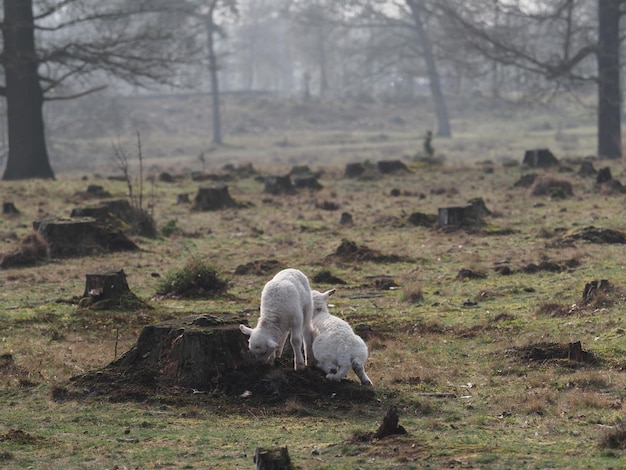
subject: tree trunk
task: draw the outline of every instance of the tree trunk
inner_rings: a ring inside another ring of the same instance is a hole
[[[9,152],[3,180],[14,180],[34,178],[55,179],[50,165],[46,146],[43,113],[43,92],[39,81],[38,70],[39,61],[36,54],[34,32],[34,21],[32,9],[32,0],[4,0],[4,21],[1,27],[4,41],[4,48],[1,59],[5,74],[5,87],[4,93],[7,103],[7,114],[9,145]]]
[[[427,68],[429,78],[431,93],[434,102],[438,123],[438,127],[436,135],[442,137],[451,137],[451,130],[445,98],[442,91],[438,69],[429,36],[424,27],[420,7],[417,3],[418,0],[405,0],[410,9],[413,18],[415,30],[422,47]]]
[[[599,22],[598,26],[599,48],[597,56],[598,68],[598,157],[608,159],[618,159],[622,157],[621,138],[621,97],[619,67],[619,48],[620,0],[598,0],[598,14]]]
[[[220,102],[219,84],[218,79],[218,66],[214,43],[216,29],[212,15],[213,10],[211,10],[211,14],[206,20],[209,70],[210,74],[212,106],[213,130],[213,143],[217,145],[222,145],[221,121]]]

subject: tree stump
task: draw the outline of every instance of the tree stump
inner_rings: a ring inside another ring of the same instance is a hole
[[[384,418],[382,423],[377,431],[373,437],[379,439],[392,435],[403,434],[407,434],[406,430],[403,426],[399,425],[399,420],[396,407],[391,407]]]
[[[350,213],[346,212],[343,212],[340,217],[339,224],[342,225],[352,225],[353,223],[353,217]]]
[[[148,325],[143,328],[135,346],[107,367],[126,371],[130,374],[141,372],[154,376],[158,384],[168,386],[180,386],[200,390],[213,390],[223,372],[248,366],[253,363],[248,351],[247,336],[243,335],[239,328],[240,319],[224,320],[217,316],[204,314],[169,320],[155,325]]]
[[[184,204],[188,204],[190,203],[189,194],[187,193],[180,193],[182,194],[178,194],[177,197],[176,204],[179,205]]]
[[[200,187],[194,200],[193,210],[204,211],[213,211],[228,208],[237,207],[238,205],[231,197],[228,191],[228,186],[205,187]]]
[[[82,297],[90,297],[95,301],[106,299],[118,298],[131,293],[123,269],[116,271],[86,274],[85,290]]]
[[[382,161],[377,161],[377,169],[380,173],[385,174],[390,174],[400,172],[404,172],[409,173],[410,171],[404,163],[399,160],[386,160]]]
[[[605,183],[611,180],[612,176],[610,167],[602,167],[598,172],[596,178],[596,183],[599,184]]]
[[[552,153],[549,149],[545,148],[541,149],[536,149],[526,150],[524,156],[522,164],[528,167],[535,168],[546,168],[559,165],[559,161]]]
[[[75,220],[67,220],[59,219],[34,221],[33,226],[34,230],[41,234],[48,243],[51,257],[83,256],[101,252],[122,251],[130,251],[139,249],[137,245],[125,236],[121,230],[90,218],[84,218]]]
[[[610,292],[611,288],[610,282],[605,279],[600,280],[594,280],[586,284],[583,291],[582,298],[584,302],[589,303],[601,292],[606,293]]]
[[[596,175],[597,171],[594,167],[592,162],[588,160],[586,160],[582,162],[578,172],[579,175],[583,177],[591,177]]]
[[[294,178],[293,184],[295,188],[299,189],[303,189],[320,190],[324,188],[318,181],[316,177],[312,176],[303,176]]]
[[[355,178],[361,176],[365,171],[365,166],[361,163],[356,162],[358,163],[350,163],[346,164],[344,176],[347,178]]]
[[[265,185],[264,188],[264,192],[274,195],[287,194],[292,194],[295,192],[295,188],[292,183],[291,179],[289,175],[280,176],[280,175],[267,176],[264,181]]]
[[[13,202],[4,202],[3,205],[2,213],[5,215],[19,215],[20,211],[16,208]]]
[[[576,341],[578,342],[573,342],[568,344],[568,359],[572,361],[581,362],[590,362],[594,356],[591,353],[582,349],[581,341]]]
[[[254,455],[255,470],[292,470],[295,468],[292,464],[288,451],[288,447],[267,448],[257,447]]]
[[[80,207],[72,209],[70,216],[72,218],[80,218],[89,217],[100,221],[104,221],[111,222],[116,218],[107,206],[103,205],[97,205],[99,206],[85,207]]]
[[[469,201],[469,204],[462,206],[454,206],[438,208],[438,228],[476,227],[484,225],[485,223],[482,217],[491,213],[486,207],[482,198],[476,198]]]

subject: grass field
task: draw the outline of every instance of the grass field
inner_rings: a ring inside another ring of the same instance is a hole
[[[625,467],[626,332],[623,321],[626,290],[624,244],[580,239],[588,227],[626,231],[625,195],[577,174],[582,157],[591,149],[585,125],[570,129],[580,145],[563,159],[561,171],[532,170],[502,164],[496,157],[500,140],[519,163],[528,141],[548,146],[540,129],[517,141],[503,130],[491,140],[477,136],[465,120],[467,135],[434,145],[468,153],[468,158],[430,166],[407,160],[391,133],[387,151],[377,154],[362,136],[327,153],[320,134],[311,137],[311,148],[278,148],[293,157],[253,161],[257,174],[227,180],[230,196],[248,207],[202,212],[176,202],[178,194],[188,193],[192,200],[201,184],[184,174],[171,182],[144,183],[144,204],[152,213],[159,229],[176,227],[154,239],[133,236],[140,251],[97,253],[90,257],[51,259],[36,266],[0,270],[0,384],[0,468],[252,468],[255,447],[286,446],[297,469],[463,468],[616,468]],[[234,274],[238,265],[269,258],[302,270],[311,278],[324,269],[345,281],[346,285],[311,284],[319,290],[337,287],[330,311],[366,332],[370,356],[366,369],[373,382],[374,400],[350,400],[346,392],[360,389],[355,375],[312,401],[294,395],[281,405],[238,397],[211,397],[186,390],[176,399],[158,391],[148,400],[114,402],[103,395],[59,401],[54,392],[67,386],[71,377],[98,370],[132,347],[143,326],[163,319],[197,313],[245,315],[255,325],[262,286],[273,275]],[[101,177],[68,175],[53,181],[1,182],[3,199],[13,201],[22,214],[0,217],[0,252],[14,251],[37,219],[47,216],[68,217],[73,208],[96,203],[83,195],[88,184],[100,184],[116,198],[127,198],[127,183]],[[155,299],[156,290],[163,277],[184,267],[192,259],[208,260],[229,283],[228,295],[199,299]],[[84,290],[86,273],[124,268],[131,290],[153,308],[137,310],[83,310],[76,303]],[[436,215],[439,208],[464,204],[480,197],[491,212],[482,227],[451,231],[411,224],[413,213]],[[261,176],[285,172],[302,161],[318,172],[323,189],[276,196],[265,194]],[[345,162],[357,160],[356,148],[367,149],[367,160],[403,159],[412,172],[358,179],[344,177]],[[530,188],[514,186],[522,176],[531,172],[570,182],[574,195],[532,196]],[[345,239],[386,256],[386,260],[339,261],[332,256]],[[372,441],[370,437],[393,405],[407,434]],[[606,278],[612,288],[587,299],[582,298],[586,283]],[[594,162],[595,167],[610,166],[614,179],[624,179],[622,162]],[[579,341],[586,355],[580,360],[568,357],[569,345]],[[235,162],[244,161],[255,149],[244,142]],[[233,149],[218,149],[216,161],[227,161]],[[353,225],[339,225],[341,212],[351,213]],[[338,210],[323,210],[324,202],[336,203]],[[162,166],[174,169],[181,164],[175,159]],[[319,159],[301,157],[307,153],[319,153]],[[399,132],[398,142],[412,139]],[[217,164],[210,171],[224,174]]]

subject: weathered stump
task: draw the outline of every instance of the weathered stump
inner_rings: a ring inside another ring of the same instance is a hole
[[[83,218],[74,220],[67,220],[59,219],[34,221],[33,226],[34,230],[41,234],[48,244],[51,257],[82,256],[100,252],[123,251],[139,250],[137,245],[125,236],[121,230],[91,218]]]
[[[545,148],[541,149],[534,149],[526,150],[524,156],[522,164],[529,167],[534,168],[546,168],[559,165],[559,161],[552,153],[549,149]]]
[[[391,407],[384,418],[382,423],[377,431],[373,437],[379,439],[392,435],[403,434],[407,434],[406,430],[403,426],[399,425],[399,420],[396,407]]]
[[[286,446],[285,447],[267,448],[257,447],[254,455],[255,470],[292,470],[296,467],[292,465],[288,450]]]
[[[593,162],[588,160],[586,160],[582,162],[578,172],[579,175],[583,177],[591,177],[596,175],[597,174],[597,170],[593,167]]]
[[[415,212],[410,214],[408,218],[408,222],[416,226],[429,227],[433,227],[438,220],[437,216],[429,214],[419,212]]]
[[[486,207],[482,198],[476,198],[469,201],[469,204],[462,206],[451,206],[438,209],[438,228],[476,227],[484,225],[483,216],[491,213]]]
[[[118,298],[130,293],[130,291],[124,271],[122,270],[107,272],[86,274],[86,282],[83,297],[90,297],[95,301],[106,299]]]
[[[568,344],[568,359],[572,361],[581,362],[592,362],[593,356],[590,352],[582,350],[582,345],[580,341],[576,341]]]
[[[295,188],[293,184],[289,175],[279,176],[281,175],[274,175],[272,176],[267,176],[264,180],[264,192],[274,195],[287,194],[292,194],[295,192]]]
[[[293,184],[295,188],[300,189],[305,189],[320,190],[324,188],[318,181],[316,177],[312,176],[303,176],[294,178]]]
[[[193,210],[204,211],[213,211],[228,208],[237,207],[238,205],[231,197],[228,191],[228,186],[207,187],[200,187],[194,201]]]
[[[122,368],[131,374],[140,371],[144,371],[155,377],[158,384],[169,386],[180,386],[200,390],[212,390],[224,372],[243,367],[252,364],[248,349],[247,337],[240,332],[239,321],[228,322],[210,314],[203,314],[170,320],[157,324],[144,326],[135,346],[108,367]]]
[[[20,212],[16,207],[13,202],[4,202],[3,205],[2,213],[5,215],[18,215],[21,213]]]
[[[189,194],[187,193],[180,193],[182,194],[178,194],[177,197],[176,204],[179,205],[184,204],[188,204],[190,203]]]
[[[398,160],[386,160],[382,161],[377,161],[377,169],[380,173],[385,174],[390,174],[400,172],[404,172],[408,173],[410,171],[406,165],[402,161]]]
[[[348,178],[355,178],[361,176],[365,171],[365,166],[361,163],[356,162],[358,163],[350,163],[346,164],[344,176]]]
[[[598,172],[596,178],[596,183],[599,184],[605,183],[611,180],[612,176],[610,167],[602,167]]]
[[[100,221],[110,221],[115,217],[111,211],[107,206],[103,205],[97,205],[99,206],[85,207],[80,207],[72,209],[69,217],[76,218],[81,218],[88,217],[93,218]]]
[[[88,185],[86,192],[90,195],[94,197],[101,198],[110,198],[111,194],[100,185],[96,185],[92,184],[93,185]]]
[[[342,225],[352,225],[353,223],[353,217],[350,213],[346,212],[343,212],[340,217],[339,224]]]
[[[605,279],[599,280],[594,280],[586,284],[583,291],[582,298],[584,302],[588,303],[595,299],[599,293],[609,293],[611,289],[611,286],[609,281]]]

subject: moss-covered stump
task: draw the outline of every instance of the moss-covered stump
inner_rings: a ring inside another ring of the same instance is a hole
[[[49,246],[50,256],[58,258],[76,256],[86,256],[106,252],[139,250],[138,246],[125,235],[121,230],[91,218],[83,218],[71,220],[58,219],[50,220],[40,220],[33,223],[33,229],[43,236]]]
[[[79,309],[100,310],[120,309],[127,310],[137,310],[145,308],[150,309],[152,307],[131,292],[127,282],[126,276],[123,270],[117,271],[91,273],[86,275],[85,289],[82,297],[79,302]]]
[[[214,315],[204,314],[169,320],[158,324],[145,326],[133,348],[107,367],[129,371],[138,370],[152,371],[158,384],[167,387],[175,386],[208,391],[213,389],[224,371],[240,368],[251,363],[248,351],[247,337],[238,329],[239,322],[226,322]]]

